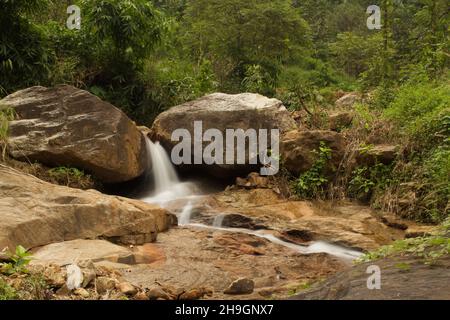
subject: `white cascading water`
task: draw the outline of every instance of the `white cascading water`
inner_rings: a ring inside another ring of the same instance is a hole
[[[148,192],[148,194],[141,198],[142,201],[157,204],[164,207],[170,202],[192,196],[196,188],[194,184],[180,182],[178,176],[169,156],[165,150],[160,144],[159,142],[154,143],[149,139],[147,137],[146,142],[148,158],[151,163],[149,165],[152,169],[152,173],[154,185],[153,189]]]
[[[214,218],[213,226],[208,226],[201,224],[191,224],[191,216],[193,208],[193,204],[191,200],[196,198],[195,191],[197,189],[194,183],[181,183],[175,169],[165,149],[161,146],[159,142],[153,143],[148,137],[146,142],[149,161],[151,161],[151,165],[154,184],[153,189],[145,196],[140,199],[145,202],[156,204],[165,207],[172,201],[186,200],[185,204],[180,214],[178,215],[179,225],[203,228],[222,231],[244,233],[267,239],[273,243],[284,246],[301,253],[315,253],[324,252],[348,260],[352,260],[360,256],[360,252],[334,245],[321,241],[314,242],[308,246],[302,246],[286,242],[265,231],[253,231],[245,229],[231,228],[223,228],[222,225],[226,214],[220,214]]]

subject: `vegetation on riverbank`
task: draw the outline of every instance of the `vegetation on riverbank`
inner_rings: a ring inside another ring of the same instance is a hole
[[[355,198],[370,203],[373,207],[424,222],[439,223],[447,217],[450,209],[450,97],[448,41],[449,14],[446,0],[385,1],[381,3],[383,27],[379,30],[369,30],[366,25],[368,0],[334,1],[247,0],[205,1],[174,0],[154,1],[137,0],[75,1],[81,7],[81,29],[69,30],[66,26],[68,1],[33,0],[0,2],[7,10],[1,10],[0,83],[0,97],[31,85],[71,84],[89,91],[121,108],[138,123],[149,125],[156,115],[169,107],[215,91],[231,93],[250,91],[281,99],[290,110],[304,111],[302,122],[306,128],[326,128],[326,115],[333,111],[333,102],[345,91],[358,91],[363,98],[354,108],[355,117],[351,126],[338,129],[348,140],[348,154],[334,177],[325,177],[320,166],[321,156],[312,170],[299,177],[293,177],[296,192],[300,197]],[[356,150],[369,150],[374,142],[396,144],[400,149],[394,163],[386,165],[380,163],[352,166]],[[60,184],[91,186],[73,169],[54,169],[48,175]],[[11,116],[1,112],[0,117],[0,151],[5,158],[5,119]]]

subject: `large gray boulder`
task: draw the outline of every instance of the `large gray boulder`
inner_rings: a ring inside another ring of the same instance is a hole
[[[27,161],[37,161],[49,166],[71,166],[86,170],[104,183],[115,183],[129,181],[142,175],[146,169],[147,163],[144,137],[133,122],[120,110],[112,105],[87,92],[71,86],[62,85],[54,88],[34,87],[19,91],[0,100],[0,108],[10,107],[14,109],[18,118],[10,123],[8,144],[10,155],[17,159]]]
[[[103,238],[126,244],[140,244],[155,241],[158,232],[168,229],[174,221],[174,217],[164,209],[135,200],[112,196],[104,195],[96,191],[85,191],[51,184],[40,180],[33,176],[25,174],[0,164],[0,250],[5,247],[13,248],[18,245],[22,245],[27,248],[32,248],[58,242],[79,239],[90,239]]]
[[[151,136],[153,140],[157,140],[170,152],[177,142],[171,140],[172,133],[177,129],[187,129],[194,138],[194,121],[202,121],[203,132],[209,129],[219,129],[225,138],[225,129],[241,129],[245,131],[249,129],[267,129],[269,133],[271,129],[279,129],[281,133],[298,127],[280,100],[268,98],[258,94],[246,93],[233,95],[220,93],[215,93],[193,101],[173,107],[159,115],[153,123]],[[205,171],[209,174],[220,177],[231,177],[249,173],[256,170],[255,166],[243,165],[215,165],[180,166],[183,168],[194,169]],[[203,142],[204,147],[210,143]],[[194,139],[192,139],[192,151],[193,149]]]

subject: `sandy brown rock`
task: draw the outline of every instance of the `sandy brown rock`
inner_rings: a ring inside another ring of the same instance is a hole
[[[76,239],[78,240],[67,241],[51,244],[38,248],[33,251],[33,264],[46,264],[50,263],[63,266],[75,262],[78,264],[90,261],[94,263],[102,261],[108,261],[125,264],[135,264],[137,259],[130,249],[114,244],[104,240],[88,240]]]
[[[389,145],[383,144],[385,145],[378,145],[372,146],[368,148],[361,148],[358,150],[357,161],[359,165],[373,166],[378,163],[381,163],[387,165],[392,163],[396,158],[399,153],[399,146],[395,145]]]
[[[260,290],[269,286],[273,293],[281,297],[287,297],[291,287],[303,282],[322,279],[344,269],[347,265],[340,260],[326,254],[314,254],[304,255],[285,247],[274,244],[267,240],[251,235],[222,231],[194,228],[175,228],[160,234],[158,242],[150,245],[159,247],[165,254],[167,260],[148,265],[136,265],[130,266],[130,271],[123,274],[126,280],[134,285],[149,288],[148,295],[150,299],[165,299],[198,298],[198,294],[204,293],[203,299],[261,299]],[[241,278],[252,279],[255,283],[254,293],[245,295],[226,295],[222,292],[235,280]],[[241,243],[267,254],[255,255],[242,249]],[[168,287],[178,288],[183,290],[168,290]],[[206,292],[201,288],[208,288]]]
[[[8,246],[12,248],[20,244],[27,248],[32,248],[66,240],[106,238],[119,242],[132,244],[150,242],[155,240],[158,232],[166,230],[172,223],[172,216],[164,209],[138,201],[112,196],[104,195],[96,191],[84,191],[50,184],[0,164],[0,248]]]
[[[253,292],[254,288],[255,285],[253,280],[245,278],[241,278],[232,282],[228,288],[223,292],[226,294],[233,295],[246,294],[250,294]]]
[[[328,171],[332,172],[339,167],[339,165],[344,155],[345,149],[345,142],[343,137],[339,133],[332,131],[325,131],[319,130],[307,131],[296,130],[286,133],[283,137],[280,145],[281,157],[285,168],[295,175],[298,175],[307,171],[313,166],[318,156],[318,152],[321,142],[325,143],[331,150],[331,155],[332,157],[328,164]]]
[[[321,240],[361,250],[372,250],[389,243],[396,239],[404,239],[405,231],[385,224],[376,212],[367,207],[348,203],[328,203],[301,201],[290,201],[283,198],[270,189],[254,189],[250,190],[240,189],[226,191],[211,197],[209,204],[213,209],[209,214],[228,212],[234,212],[226,215],[223,219],[224,225],[236,228],[246,228],[256,225],[260,228],[273,229],[278,231],[281,237],[295,243],[302,243]]]
[[[6,97],[0,101],[0,105],[14,108],[18,118],[10,123],[8,145],[11,156],[20,160],[37,161],[49,166],[68,166],[86,170],[103,182],[110,183],[129,181],[143,174],[147,167],[145,144],[143,136],[136,126],[123,112],[112,105],[85,91],[69,86],[59,86],[54,88],[34,87],[19,91]]]
[[[331,130],[335,131],[339,131],[351,125],[352,122],[354,117],[353,113],[345,111],[335,111],[337,112],[332,112],[329,116],[329,125]]]
[[[355,92],[353,92],[344,95],[338,99],[335,103],[335,106],[338,108],[348,109],[353,107],[355,103],[359,101],[361,98],[359,94]]]

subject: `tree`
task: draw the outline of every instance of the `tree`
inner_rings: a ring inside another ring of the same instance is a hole
[[[250,65],[258,65],[275,80],[281,64],[288,59],[292,51],[308,44],[309,27],[296,10],[291,7],[291,1],[285,0],[198,0],[188,2],[185,17],[185,29],[184,42],[190,49],[191,55],[200,62],[206,57],[211,60],[222,86],[233,91],[238,91]]]
[[[0,0],[0,97],[15,90],[34,84],[45,81],[49,72],[49,66],[53,58],[47,42],[47,38],[42,27],[34,23],[30,18],[31,14],[36,12],[45,7],[48,1],[43,0],[18,0],[12,1],[4,0]]]

